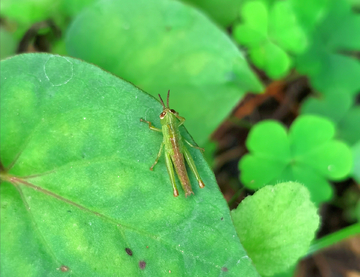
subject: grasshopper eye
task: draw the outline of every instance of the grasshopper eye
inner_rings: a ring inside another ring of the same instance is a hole
[[[174,109],[170,109],[170,112],[174,114],[178,114],[177,113]]]
[[[164,110],[160,115],[160,119],[163,119],[165,117],[166,113]]]

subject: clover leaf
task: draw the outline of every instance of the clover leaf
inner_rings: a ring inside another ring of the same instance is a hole
[[[331,199],[333,190],[327,180],[339,180],[343,178],[350,172],[352,165],[352,160],[351,151],[345,143],[334,139],[335,129],[333,123],[325,118],[309,115],[299,116],[293,123],[288,132],[284,126],[277,122],[272,120],[266,120],[255,125],[251,130],[248,136],[246,143],[249,153],[244,156],[240,161],[239,166],[241,173],[240,177],[245,186],[252,189],[257,189],[269,184],[275,184],[281,181],[286,181],[295,180],[304,184],[310,191],[312,201],[319,203]]]
[[[293,65],[299,73],[309,76],[312,84],[317,90],[324,94],[342,91],[353,95],[360,90],[360,63],[354,58],[352,52],[360,50],[360,16],[352,11],[350,3],[342,0],[326,1],[297,0],[281,1],[247,1],[242,6],[240,12],[241,22],[234,25],[233,35],[236,41],[249,49],[250,58],[257,67],[263,70],[272,78],[279,78],[285,76]]]
[[[241,13],[242,23],[235,25],[233,33],[235,40],[249,48],[250,57],[256,66],[264,70],[271,78],[279,78],[286,75],[292,63],[290,56],[287,52],[294,53],[299,53],[303,52],[307,45],[307,39],[298,22],[289,2],[285,1],[277,1],[270,5],[263,1],[248,1],[242,6]]]
[[[351,4],[347,1],[340,0],[328,1],[310,1],[293,0],[295,7],[294,9],[309,38],[310,44],[305,52],[295,57],[295,64],[296,68],[300,73],[308,75],[314,88],[320,92],[326,94],[335,93],[341,91],[354,95],[360,90],[360,62],[353,57],[352,51],[360,51],[360,16],[352,11]]]
[[[336,134],[337,138],[341,139],[348,143],[350,146],[355,144],[356,142],[360,141],[360,105],[354,105],[354,101],[352,96],[346,93],[335,93],[333,94],[326,95],[320,98],[309,97],[302,105],[301,110],[301,114],[312,114],[316,115],[323,116],[330,120],[335,124],[336,128]]]
[[[246,197],[231,214],[236,229],[241,241],[259,273],[263,276],[269,276],[284,271],[296,263],[298,259],[305,255],[315,234],[320,222],[316,207],[311,201],[308,189],[299,183],[291,182],[277,184],[274,186],[266,186],[257,191],[254,195]]]

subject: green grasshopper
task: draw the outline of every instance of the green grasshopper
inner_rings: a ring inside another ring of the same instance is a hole
[[[190,153],[184,144],[184,141],[191,147],[204,151],[204,149],[193,145],[181,136],[179,129],[180,126],[184,124],[185,118],[181,117],[175,110],[169,108],[169,97],[170,89],[167,95],[167,108],[165,105],[159,93],[159,97],[164,110],[160,113],[160,121],[163,129],[159,129],[153,126],[152,123],[141,118],[140,121],[143,122],[148,123],[150,129],[158,132],[162,132],[163,138],[158,154],[154,163],[150,168],[151,171],[157,163],[161,155],[163,147],[165,146],[165,158],[167,169],[173,189],[173,193],[175,197],[180,196],[176,186],[174,170],[175,169],[186,196],[194,193],[192,190],[185,164],[185,159],[197,179],[200,188],[204,188],[205,185],[201,179],[194,162]]]

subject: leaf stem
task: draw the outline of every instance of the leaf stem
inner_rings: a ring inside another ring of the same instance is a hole
[[[319,239],[314,241],[311,245],[306,256],[309,256],[315,253],[339,242],[345,239],[355,235],[359,235],[360,233],[360,223],[357,223],[350,226],[344,228],[338,231],[323,237]]]

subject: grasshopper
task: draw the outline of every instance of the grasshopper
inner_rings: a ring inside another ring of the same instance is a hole
[[[204,188],[205,185],[201,179],[191,155],[184,143],[185,142],[191,147],[204,151],[204,149],[193,145],[181,136],[179,129],[180,126],[184,124],[185,118],[181,117],[175,110],[169,108],[169,99],[170,89],[167,95],[167,108],[165,105],[159,93],[159,97],[164,110],[160,113],[160,121],[163,129],[159,129],[153,126],[152,123],[141,118],[140,121],[148,124],[150,129],[159,132],[163,133],[163,139],[158,154],[154,163],[150,168],[152,171],[161,156],[163,147],[165,146],[165,158],[167,170],[169,175],[173,190],[174,197],[180,196],[176,185],[175,178],[174,167],[186,196],[194,193],[192,190],[185,164],[185,159],[194,174],[198,182],[200,188]]]

